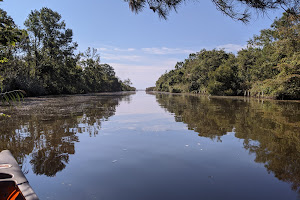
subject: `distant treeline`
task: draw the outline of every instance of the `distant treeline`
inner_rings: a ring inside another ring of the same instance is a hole
[[[146,88],[146,91],[155,91],[156,88],[154,87],[150,87]]]
[[[73,33],[71,29],[67,29],[65,23],[61,18],[60,14],[48,8],[43,8],[40,10],[35,10],[30,13],[24,24],[26,28],[25,30],[19,29],[12,19],[4,10],[0,9],[0,89],[0,93],[17,89],[24,90],[29,96],[56,94],[72,94],[77,93],[100,92],[122,91],[135,90],[135,88],[130,86],[131,82],[129,79],[122,81],[116,76],[113,67],[107,64],[101,64],[100,59],[96,49],[89,48],[83,53],[74,53],[78,45],[73,40]]]
[[[204,49],[194,54],[190,54],[188,59],[183,62],[177,62],[175,69],[165,73],[157,80],[155,90],[176,93],[187,92],[208,94],[215,95],[242,95],[280,99],[300,99],[300,23],[299,25],[300,16],[296,17],[284,13],[280,19],[276,19],[269,29],[261,30],[260,36],[255,35],[248,43],[247,48],[241,50],[236,54],[228,53],[223,50],[213,50],[209,51]]]

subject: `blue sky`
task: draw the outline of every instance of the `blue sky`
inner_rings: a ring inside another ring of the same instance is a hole
[[[142,12],[138,14],[132,13],[129,8],[127,3],[122,0],[26,0],[5,0],[1,3],[1,8],[7,11],[9,15],[13,18],[16,24],[22,28],[24,22],[31,10],[47,7],[61,14],[66,23],[67,27],[72,29],[74,34],[74,39],[79,45],[78,50],[82,52],[89,47],[97,48],[100,55],[102,63],[107,63],[113,66],[117,74],[122,80],[130,78],[136,88],[143,89],[150,86],[154,86],[157,78],[167,70],[173,69],[177,61],[183,61],[190,53],[199,51],[204,48],[208,49],[223,48],[229,52],[234,52],[246,46],[247,42],[254,34],[258,34],[261,29],[268,28],[276,17],[280,17],[282,12],[278,10],[269,12],[267,16],[253,17],[250,23],[246,25],[240,22],[235,21],[225,16],[217,10],[210,0],[194,1],[189,1],[179,7],[178,12],[171,12],[167,20],[162,20],[150,10],[146,9]]]

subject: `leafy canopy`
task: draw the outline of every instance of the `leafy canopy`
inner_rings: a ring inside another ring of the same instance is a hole
[[[222,50],[201,51],[190,55],[184,62],[178,62],[174,69],[164,74],[157,80],[155,90],[170,92],[183,92],[202,93],[214,95],[235,95],[262,96],[279,99],[300,99],[300,20],[300,16],[296,16],[285,13],[280,19],[276,19],[270,28],[262,30],[260,35],[255,35],[248,43],[248,47],[239,51],[236,55],[227,53]]]
[[[211,0],[214,5],[215,5],[217,9],[226,15],[236,20],[238,20],[247,23],[251,17],[250,9],[259,12],[264,13],[269,10],[279,9],[278,8],[282,9],[286,12],[295,15],[299,14],[299,10],[300,0]],[[137,13],[141,11],[146,7],[147,7],[159,15],[159,17],[166,19],[170,11],[175,10],[183,3],[191,0],[125,0],[123,1],[128,2],[129,6],[132,11]],[[192,0],[197,1],[199,0]]]

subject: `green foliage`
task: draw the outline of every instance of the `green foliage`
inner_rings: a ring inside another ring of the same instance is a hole
[[[2,93],[0,93],[0,101],[5,102],[11,103],[9,102],[13,101],[19,101],[24,98],[24,97],[26,93],[22,90],[15,90],[11,91]]]
[[[254,96],[258,96],[263,94],[266,97],[272,98],[276,97],[276,99],[300,99],[300,75],[289,75],[281,78],[279,77],[275,79],[266,79],[266,80],[262,82],[258,82],[254,83],[250,91],[251,91],[252,95]]]
[[[3,46],[13,45],[14,46],[16,42],[18,42],[20,39],[21,34],[22,36],[22,31],[18,29],[13,20],[10,16],[7,15],[7,12],[2,9],[0,9],[0,45]]]
[[[122,91],[135,91],[136,89],[136,88],[131,86],[132,84],[131,80],[129,78],[127,79],[123,80],[125,81],[120,81],[121,83]]]
[[[204,49],[194,54],[190,54],[189,58],[182,62],[178,62],[174,69],[164,74],[157,80],[155,90],[169,92],[185,92],[200,93],[216,95],[246,95],[282,99],[300,99],[300,84],[299,80],[300,72],[300,28],[299,17],[285,13],[280,19],[276,19],[270,28],[261,31],[260,35],[254,37],[248,43],[248,47],[239,51],[236,56],[230,53],[227,53],[222,50],[214,50],[208,51]]]
[[[161,76],[156,83],[156,90],[161,91],[178,93],[183,92],[204,93],[219,94],[224,95],[228,93],[233,94],[235,92],[229,92],[232,86],[236,92],[238,88],[238,84],[234,78],[237,70],[236,66],[231,66],[232,64],[235,65],[235,58],[233,54],[229,54],[221,50],[217,50],[207,51],[205,49],[195,54],[191,54],[178,68],[178,63],[176,64],[175,69]],[[228,91],[223,94],[219,93],[219,91],[224,91],[228,90]]]
[[[1,54],[3,62],[0,62],[0,86],[3,91],[7,91],[24,90],[28,96],[60,94],[68,94],[94,92],[106,92],[128,90],[128,89],[135,90],[135,88],[131,87],[117,78],[112,66],[100,63],[100,57],[95,49],[88,48],[86,52],[77,54],[75,52],[78,45],[73,40],[73,31],[67,28],[60,14],[48,8],[43,8],[40,10],[35,10],[30,13],[24,24],[27,29],[19,31],[11,18],[7,16],[6,12],[1,10],[2,16],[13,29],[14,32],[18,32],[18,38],[10,37],[9,44],[2,45]],[[1,34],[7,38],[8,36],[1,28]]]
[[[146,90],[147,92],[152,91],[156,90],[155,89],[155,87],[150,87],[146,88]]]
[[[0,113],[0,119],[3,118],[8,118],[12,116],[2,113]]]
[[[233,58],[227,60],[224,64],[220,65],[215,71],[210,72],[209,76],[208,91],[210,94],[217,95],[237,95],[240,88],[239,86],[239,82],[237,78],[237,70],[236,61],[234,57],[231,57]]]
[[[6,56],[6,47],[13,46],[15,46],[16,43],[20,41],[22,34],[26,34],[23,31],[18,29],[13,20],[10,16],[7,15],[7,12],[0,8],[0,63],[3,63],[8,62],[8,58]]]

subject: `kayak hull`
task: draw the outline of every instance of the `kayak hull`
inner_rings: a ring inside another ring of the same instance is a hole
[[[29,184],[20,167],[9,150],[3,150],[0,154],[0,200],[4,199],[19,200],[36,200],[40,199],[38,197]]]

